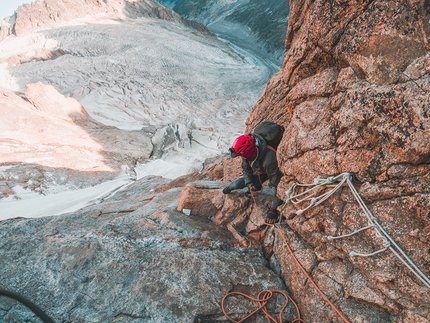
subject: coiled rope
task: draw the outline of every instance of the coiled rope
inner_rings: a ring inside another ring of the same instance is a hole
[[[55,323],[51,318],[36,305],[25,297],[15,292],[6,290],[0,288],[0,296],[5,296],[14,299],[18,301],[27,307],[32,311],[45,323]]]
[[[287,306],[290,301],[293,304],[296,310],[297,314],[297,318],[293,319],[290,323],[306,323],[301,317],[299,309],[297,305],[292,298],[283,291],[279,290],[262,290],[258,295],[256,299],[244,293],[238,292],[231,292],[225,295],[222,300],[221,304],[222,310],[226,318],[230,321],[235,323],[239,323],[243,322],[254,315],[261,311],[264,313],[268,322],[279,323],[283,323],[283,313]],[[258,303],[258,308],[253,311],[245,317],[238,320],[232,318],[226,311],[225,306],[226,300],[233,296],[240,296],[252,301]],[[285,302],[279,313],[279,320],[273,317],[268,311],[266,306],[267,304],[274,294],[282,294],[285,298]]]

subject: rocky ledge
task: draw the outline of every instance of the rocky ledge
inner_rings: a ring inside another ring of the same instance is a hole
[[[0,236],[2,255],[1,278],[1,288],[15,291],[31,300],[56,322],[226,322],[221,306],[222,299],[228,292],[241,292],[255,297],[263,290],[287,290],[281,278],[271,269],[261,247],[237,248],[237,242],[228,230],[212,221],[209,217],[194,213],[189,215],[177,210],[179,198],[185,183],[203,178],[195,174],[170,182],[158,177],[147,177],[135,182],[126,189],[100,204],[87,207],[77,212],[59,216],[34,219],[11,219],[0,222]],[[0,321],[39,322],[27,308],[18,306],[16,301],[0,296]],[[256,306],[245,299],[233,298],[226,303],[226,309],[231,316],[244,315]],[[210,197],[216,192],[221,193],[223,182],[196,182]],[[285,301],[280,294],[268,307],[275,313]],[[283,317],[291,319],[297,316],[294,307],[290,304]]]

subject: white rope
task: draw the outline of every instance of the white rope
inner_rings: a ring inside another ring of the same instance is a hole
[[[394,248],[390,246],[389,249],[409,268],[426,286],[430,288],[430,280],[415,264],[405,253],[378,222],[376,217],[373,216],[373,215],[364,203],[350,180],[347,180],[348,185],[359,203],[365,211],[366,215],[368,215],[369,219],[373,221],[377,226],[381,233],[381,237],[386,238],[387,242],[392,244],[396,248],[398,252],[396,252]],[[400,257],[399,253],[402,255]]]
[[[336,185],[333,189],[315,198],[312,198],[310,203],[305,209],[297,210],[296,213],[297,215],[301,215],[301,214],[314,206],[316,206],[322,203],[326,200],[332,195],[345,183],[346,179],[346,177],[344,177],[341,182]],[[310,191],[316,189],[314,188],[318,188],[334,183],[331,181],[327,181],[319,184],[313,188],[307,191],[297,195],[293,197],[295,198],[297,196],[303,195]],[[289,190],[288,189],[287,193],[291,191]]]
[[[392,247],[388,248],[401,260],[403,264],[417,276],[429,289],[430,287],[430,285],[429,278],[422,273],[420,269],[417,268],[415,264],[411,262],[409,258],[407,257],[405,257],[405,258],[410,261],[406,262]],[[417,275],[412,267],[413,267],[417,270],[420,275],[420,276]],[[411,263],[412,263],[412,266],[408,264]],[[401,251],[402,253],[404,252],[402,251]]]
[[[343,173],[337,176],[333,176],[326,179],[322,179],[318,178],[314,180],[314,184],[293,184],[287,192],[288,198],[285,203],[284,207],[289,203],[294,203],[293,200],[300,196],[306,195],[315,190],[340,181],[333,189],[317,197],[312,198],[310,204],[304,209],[295,211],[297,215],[300,215],[307,210],[324,202],[331,196],[332,196],[346,181],[353,195],[368,219],[368,226],[359,229],[351,233],[339,236],[328,236],[327,239],[330,240],[340,239],[352,236],[360,232],[374,227],[378,238],[382,239],[384,248],[368,254],[364,254],[351,251],[349,255],[352,257],[356,256],[369,257],[383,252],[388,249],[392,251],[411,272],[424,283],[424,285],[430,288],[430,280],[415,264],[395,242],[390,236],[368,208],[351,182],[352,177],[350,173]],[[291,196],[294,190],[295,186],[301,186],[306,187],[314,185],[314,187],[292,197]],[[297,204],[309,199],[309,197],[295,203]]]
[[[327,239],[330,240],[342,239],[343,238],[349,237],[358,233],[362,231],[366,230],[370,228],[374,228],[374,224],[367,226],[359,229],[351,233],[339,236],[328,236]]]
[[[318,205],[325,201],[326,200],[331,196],[344,184],[347,179],[347,177],[344,177],[338,185],[337,185],[330,191],[326,194],[321,195],[324,197],[315,205]]]
[[[377,254],[381,253],[387,250],[388,249],[387,247],[382,249],[381,249],[372,253],[364,254],[359,253],[352,251],[351,251],[349,255],[351,256],[349,257],[359,256],[364,257],[368,257],[373,256]]]
[[[302,193],[298,194],[297,194],[293,197],[296,198],[306,194],[309,194],[309,192],[313,191],[321,187],[325,186],[325,184],[321,184],[316,186]],[[300,186],[302,185],[294,184],[293,185],[287,192],[287,195],[292,193],[292,188],[293,190],[295,186]]]

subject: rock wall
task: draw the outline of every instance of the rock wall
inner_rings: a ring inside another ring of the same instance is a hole
[[[209,322],[225,320],[219,302],[228,291],[243,291],[255,296],[262,288],[289,289],[307,323],[344,321],[324,300],[298,268],[286,247],[286,242],[315,283],[351,322],[430,322],[430,292],[393,253],[387,250],[371,257],[351,257],[350,252],[372,253],[384,247],[379,237],[370,229],[344,239],[329,241],[328,236],[347,234],[367,225],[366,217],[346,186],[322,204],[303,213],[296,212],[308,204],[287,205],[283,213],[286,217],[278,227],[264,227],[265,238],[259,235],[258,228],[262,226],[259,207],[265,211],[263,196],[258,197],[254,204],[239,192],[226,196],[220,194],[222,183],[207,186],[211,199],[195,191],[206,183],[184,185],[202,177],[195,175],[170,183],[156,176],[141,179],[102,203],[89,206],[79,211],[53,218],[27,219],[20,218],[1,222],[0,239],[2,246],[1,287],[19,292],[31,299],[57,321],[70,322],[98,321],[149,322]],[[430,34],[428,6],[425,2],[399,1],[321,1],[302,0],[292,2],[287,39],[288,50],[282,70],[272,78],[247,121],[249,131],[262,120],[275,120],[287,128],[278,153],[280,166],[284,174],[278,193],[283,200],[292,182],[312,183],[315,177],[327,177],[347,171],[353,175],[354,184],[365,203],[396,242],[426,275],[430,276],[429,244],[430,240],[429,155],[429,69],[428,38]],[[252,235],[264,247],[236,248],[231,233],[220,228],[235,215],[250,220],[239,229]],[[11,302],[2,302],[0,318],[33,322],[37,320]],[[246,313],[250,306],[237,301],[228,308],[236,314]],[[203,215],[185,214],[180,210],[197,207]],[[212,180],[221,178],[219,167],[214,166]],[[197,205],[186,204],[182,195],[189,195]],[[9,98],[19,101],[15,94],[4,94]],[[223,180],[233,179],[232,174],[224,174]],[[286,319],[292,319],[295,313],[292,308]],[[223,168],[237,170],[234,163]],[[234,214],[245,208],[247,213]],[[262,256],[271,257],[268,264]],[[210,210],[202,209],[203,201]],[[215,214],[211,222],[206,216]]]
[[[390,1],[386,0],[344,1],[301,0],[292,1],[286,43],[288,49],[282,69],[269,81],[266,89],[254,107],[247,121],[247,130],[251,131],[262,120],[271,120],[284,124],[286,131],[278,152],[278,160],[284,176],[278,191],[279,197],[285,200],[285,194],[293,182],[313,183],[315,177],[327,177],[346,172],[353,174],[354,184],[365,203],[396,242],[424,273],[430,278],[430,195],[429,191],[430,165],[430,56],[428,43],[430,39],[430,6],[427,1]],[[335,302],[352,322],[430,322],[430,291],[390,250],[371,257],[349,257],[351,251],[370,253],[382,248],[381,241],[372,230],[366,230],[350,238],[328,241],[326,237],[349,233],[367,225],[365,216],[346,186],[326,202],[301,214],[295,212],[307,205],[288,205],[285,210],[287,220],[283,226],[287,238],[311,275],[331,300]],[[339,316],[329,308],[306,280],[302,278],[289,257],[282,240],[278,235],[274,254],[280,263],[282,275],[305,311],[306,322],[342,322]]]

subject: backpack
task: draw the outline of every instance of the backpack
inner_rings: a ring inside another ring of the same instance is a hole
[[[266,140],[267,146],[271,147],[275,150],[276,150],[280,143],[281,139],[282,139],[285,128],[282,126],[273,122],[269,121],[265,121],[256,126],[253,132],[260,135]]]

